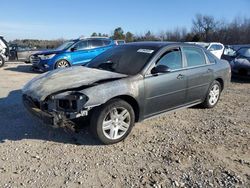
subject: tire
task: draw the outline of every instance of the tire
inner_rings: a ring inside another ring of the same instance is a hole
[[[0,67],[3,67],[5,63],[5,62],[4,58],[0,55]]]
[[[65,68],[70,67],[70,63],[66,60],[62,59],[63,60],[59,60],[55,65],[55,69],[61,68]]]
[[[31,62],[31,59],[32,55],[27,58],[29,59],[26,59],[25,63],[28,64],[32,63]]]
[[[215,80],[212,84],[209,89],[205,100],[202,104],[203,107],[206,108],[213,108],[218,102],[220,98],[221,92],[221,84],[217,81]]]
[[[121,141],[125,139],[131,131],[135,121],[135,116],[134,111],[130,104],[129,104],[123,100],[119,99],[114,99],[101,106],[99,107],[98,107],[92,111],[91,120],[90,119],[91,130],[94,136],[100,140],[103,144],[113,144]]]

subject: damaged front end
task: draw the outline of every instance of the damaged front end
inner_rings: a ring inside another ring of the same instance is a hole
[[[105,102],[107,92],[103,91],[108,88],[103,86],[103,85],[112,83],[112,81],[127,77],[127,75],[103,70],[95,69],[79,66],[62,69],[57,69],[53,71],[42,74],[34,78],[23,87],[23,102],[27,109],[34,115],[40,118],[47,124],[51,124],[55,127],[67,127],[71,128],[74,127],[72,120],[80,117],[87,116],[90,110],[94,107],[102,104],[102,100]],[[88,92],[85,90],[91,89],[92,87],[92,92]],[[98,86],[103,88],[101,89],[97,89]]]
[[[72,120],[80,117],[87,116],[89,111],[92,107],[84,107],[84,104],[88,101],[88,97],[85,95],[79,92],[75,91],[68,91],[58,94],[56,94],[48,96],[43,102],[40,102],[24,94],[23,97],[23,102],[28,111],[43,121],[44,123],[49,124],[56,128],[61,127],[68,128],[72,130],[75,130],[75,125],[73,121]]]

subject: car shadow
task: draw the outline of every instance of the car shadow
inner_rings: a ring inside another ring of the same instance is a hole
[[[92,137],[88,130],[89,128],[88,124],[81,125],[82,128],[79,133],[72,132],[61,129],[55,129],[46,125],[41,122],[36,118],[30,115],[23,105],[22,102],[22,94],[21,90],[14,90],[9,93],[6,97],[0,99],[0,144],[9,140],[12,141],[16,141],[26,139],[32,139],[39,140],[56,142],[61,143],[65,143],[77,145],[100,145],[100,142]]]
[[[36,72],[32,70],[32,66],[30,64],[26,64],[18,65],[14,67],[8,67],[8,65],[7,63],[4,67],[4,70],[14,71],[17,72],[30,73],[35,74],[39,74],[39,72]]]

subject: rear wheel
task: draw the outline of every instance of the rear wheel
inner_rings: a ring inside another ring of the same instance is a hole
[[[66,60],[60,60],[56,63],[55,68],[55,69],[60,68],[65,68],[70,67],[70,65],[68,61]]]
[[[210,87],[208,91],[208,93],[205,100],[202,105],[204,106],[202,107],[208,108],[212,108],[216,105],[219,100],[221,92],[221,84],[217,81],[215,80]]]
[[[2,67],[3,66],[5,62],[4,58],[0,55],[0,67]]]
[[[130,133],[135,121],[135,117],[133,109],[130,104],[122,100],[118,99],[115,99],[110,101],[102,106],[96,109],[92,112],[91,123],[91,129],[93,133],[102,143],[107,144],[113,144],[121,141],[127,137],[129,133]]]

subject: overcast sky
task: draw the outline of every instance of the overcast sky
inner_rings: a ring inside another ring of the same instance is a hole
[[[217,19],[223,19],[229,22],[237,16],[250,18],[250,0],[153,0],[126,0],[121,1],[117,0],[57,0],[12,0],[10,1],[1,1],[0,12],[0,35],[2,35],[8,40],[12,40],[17,38],[49,39],[65,38],[66,39],[77,38],[82,35],[87,36],[94,32],[99,32],[109,34],[117,27],[121,27],[126,31],[130,31],[136,34],[144,34],[148,29],[156,33],[160,31],[182,27],[190,28],[194,17],[198,13],[214,16]]]

